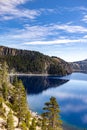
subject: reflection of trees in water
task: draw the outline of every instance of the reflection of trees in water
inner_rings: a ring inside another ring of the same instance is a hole
[[[37,94],[42,92],[43,91],[48,89],[49,88],[53,87],[57,87],[69,81],[70,80],[58,79],[57,79],[45,76],[30,76],[32,77],[26,76],[19,76],[21,77],[17,77],[22,80],[25,87],[27,91],[27,93],[32,94]]]

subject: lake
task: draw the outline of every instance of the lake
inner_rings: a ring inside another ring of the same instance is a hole
[[[66,129],[69,130],[82,130],[83,128],[87,128],[87,74],[79,73],[73,73],[70,75],[62,77],[52,76],[19,76],[18,78],[22,79],[23,82],[25,86],[27,93],[27,99],[30,109],[35,112],[39,113],[39,114],[43,112],[42,108],[44,107],[44,103],[50,100],[48,99],[52,96],[56,97],[57,100],[60,107],[61,113],[61,118]]]

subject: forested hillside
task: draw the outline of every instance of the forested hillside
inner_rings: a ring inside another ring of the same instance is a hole
[[[44,112],[41,116],[32,113],[29,108],[26,101],[26,94],[25,89],[21,80],[19,80],[16,78],[14,79],[12,85],[9,81],[8,71],[8,67],[6,63],[7,62],[3,62],[0,68],[0,130],[62,130],[62,122],[59,117],[60,113],[59,105],[54,97],[51,97],[49,102],[45,103]]]
[[[19,50],[11,48],[0,46],[0,62],[5,61],[6,61],[9,67],[9,71],[12,72],[22,73],[26,73],[43,74],[53,74],[62,75],[66,75],[70,73],[71,73],[71,68],[69,64],[63,60],[59,58],[55,57],[51,57],[44,55],[41,53],[34,51],[23,50]]]

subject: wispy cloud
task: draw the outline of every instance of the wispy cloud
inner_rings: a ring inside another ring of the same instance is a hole
[[[69,9],[72,11],[87,11],[87,8],[84,6],[78,6],[73,8],[66,8]]]
[[[86,36],[82,37],[86,39],[87,37],[87,35],[84,35]]]
[[[34,38],[41,36],[45,37],[49,35],[54,36],[58,35],[58,33],[59,35],[61,30],[66,32],[67,33],[72,34],[72,33],[76,34],[76,33],[80,34],[84,33],[83,34],[87,32],[87,28],[82,26],[77,26],[65,24],[52,24],[54,25],[51,24],[49,25],[45,25],[41,26],[39,25],[33,26],[25,25],[24,29],[17,30],[16,34],[18,34],[13,36],[17,38],[19,37],[19,38],[23,36],[23,38],[26,38],[28,36],[29,37],[30,35],[30,39],[32,36],[32,38],[36,37]]]
[[[86,28],[82,26],[69,25],[65,24],[67,25],[63,24],[61,25],[54,25],[54,28],[59,30],[63,30],[70,33],[83,33],[87,32],[87,28]]]
[[[30,19],[34,19],[36,16],[40,15],[40,11],[37,10],[23,9],[24,8],[20,9],[18,7],[19,5],[24,4],[28,1],[26,0],[4,0],[6,1],[1,0],[0,3],[0,11],[1,21],[2,19],[7,20],[19,17],[23,17],[21,18],[25,17]]]
[[[86,24],[87,22],[87,15],[84,15],[83,19],[81,20],[84,21]]]
[[[23,43],[26,45],[51,45],[54,44],[52,45],[56,44],[60,44],[64,43],[62,44],[75,43],[87,43],[87,39],[58,39],[60,40],[47,41],[42,41],[28,42]]]
[[[0,35],[0,39],[4,39],[5,36],[5,40],[10,42],[11,41],[18,41],[20,44],[20,42],[26,45],[36,45],[36,44],[40,45],[45,44],[45,45],[50,44],[69,43],[86,43],[87,41],[87,36],[85,36],[85,33],[87,33],[87,28],[82,26],[76,26],[69,24],[65,23],[67,24],[55,24],[45,25],[41,26],[41,25],[32,26],[28,25],[24,25],[24,28],[20,29],[8,29],[5,33]],[[79,37],[75,36],[76,33],[77,35],[77,32],[80,36]],[[69,34],[74,34],[74,38],[73,35],[70,36]],[[84,34],[84,38],[83,36]],[[65,35],[66,34],[68,35]]]
[[[52,8],[48,9],[50,8],[46,9],[48,8],[44,9],[46,8],[41,8],[37,10],[37,9],[22,8],[21,9],[17,7],[20,5],[22,5],[28,2],[33,1],[31,0],[3,0],[5,1],[1,0],[0,1],[0,13],[1,19],[0,20],[8,20],[16,18],[27,18],[33,20],[31,19],[35,19],[35,18],[43,13],[48,13],[48,12],[52,13],[55,12],[55,9],[50,9]]]

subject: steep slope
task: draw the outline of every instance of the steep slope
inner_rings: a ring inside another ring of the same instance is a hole
[[[41,73],[47,74],[51,74],[66,75],[72,72],[71,69],[70,65],[68,63],[61,59],[56,57],[51,57],[44,55],[41,53],[35,51],[21,50],[10,48],[2,46],[0,46],[0,61],[1,63],[4,59],[6,61],[9,67],[9,71],[10,70],[13,72],[26,73],[30,73],[43,74]]]
[[[27,130],[31,127],[33,127],[33,120],[35,120],[36,124],[37,124],[38,120],[38,118],[42,118],[40,116],[36,115],[37,114],[31,112],[28,106],[26,98],[27,98],[26,96],[26,92],[24,88],[24,86],[21,80],[14,79],[13,85],[12,83],[11,85],[9,78],[10,80],[8,73],[8,71],[7,66],[5,61],[2,66],[1,64],[0,75],[0,130]],[[36,128],[36,130],[41,130],[41,127],[37,126],[39,125],[36,125],[34,128]]]
[[[71,63],[71,65],[72,71],[81,72],[87,73],[87,59],[85,60]]]

